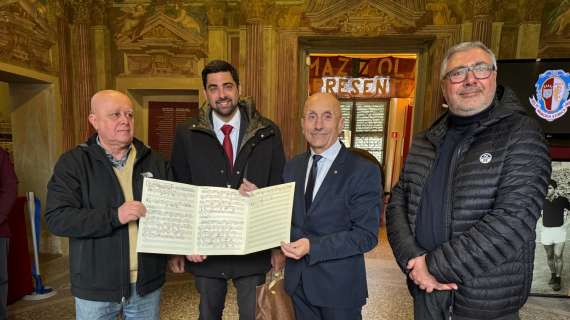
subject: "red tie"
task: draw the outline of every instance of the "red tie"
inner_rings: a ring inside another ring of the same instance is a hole
[[[233,172],[233,150],[231,141],[230,136],[230,134],[233,129],[234,128],[230,125],[226,124],[221,127],[221,131],[222,131],[224,135],[223,144],[223,148],[225,152],[227,157],[230,170],[230,172]]]

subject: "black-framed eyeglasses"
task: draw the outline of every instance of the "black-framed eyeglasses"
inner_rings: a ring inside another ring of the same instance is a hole
[[[447,73],[444,78],[449,78],[450,82],[455,84],[463,82],[466,80],[468,72],[471,71],[473,72],[475,78],[479,80],[487,79],[495,69],[494,65],[481,63],[475,65],[457,68],[452,70]]]

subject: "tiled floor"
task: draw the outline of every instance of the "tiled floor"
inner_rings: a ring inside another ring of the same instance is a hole
[[[411,300],[405,287],[404,278],[395,263],[383,231],[380,245],[366,257],[370,299],[363,312],[364,319],[383,320],[388,320],[412,319],[412,309]],[[74,319],[74,311],[73,300],[69,292],[67,265],[66,257],[62,257],[45,263],[42,267],[44,271],[44,282],[48,285],[56,288],[58,292],[56,296],[43,301],[32,302],[26,301],[19,301],[9,307],[9,319],[13,320],[28,319]],[[193,281],[189,275],[176,275],[170,274],[163,290],[161,309],[161,319],[173,320],[178,319],[197,319],[197,309],[198,297],[193,285]],[[521,312],[521,319],[526,320],[562,320],[570,319],[570,299],[554,298],[531,297]],[[223,320],[237,318],[237,309],[235,303],[235,292],[230,285],[229,295]]]

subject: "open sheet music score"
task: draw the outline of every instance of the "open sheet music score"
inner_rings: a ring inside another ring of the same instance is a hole
[[[149,178],[144,178],[142,201],[147,210],[146,217],[140,219],[137,244],[137,252],[186,255],[242,255],[279,246],[282,241],[289,242],[294,191],[295,183],[282,184],[256,190],[248,197],[241,196],[238,190],[229,188],[197,186]]]

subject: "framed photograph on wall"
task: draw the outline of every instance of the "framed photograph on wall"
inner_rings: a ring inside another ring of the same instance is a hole
[[[570,148],[564,148],[552,147],[551,151],[552,161],[552,174],[542,212],[536,226],[536,243],[533,278],[531,294],[549,296],[570,296],[570,168]]]

